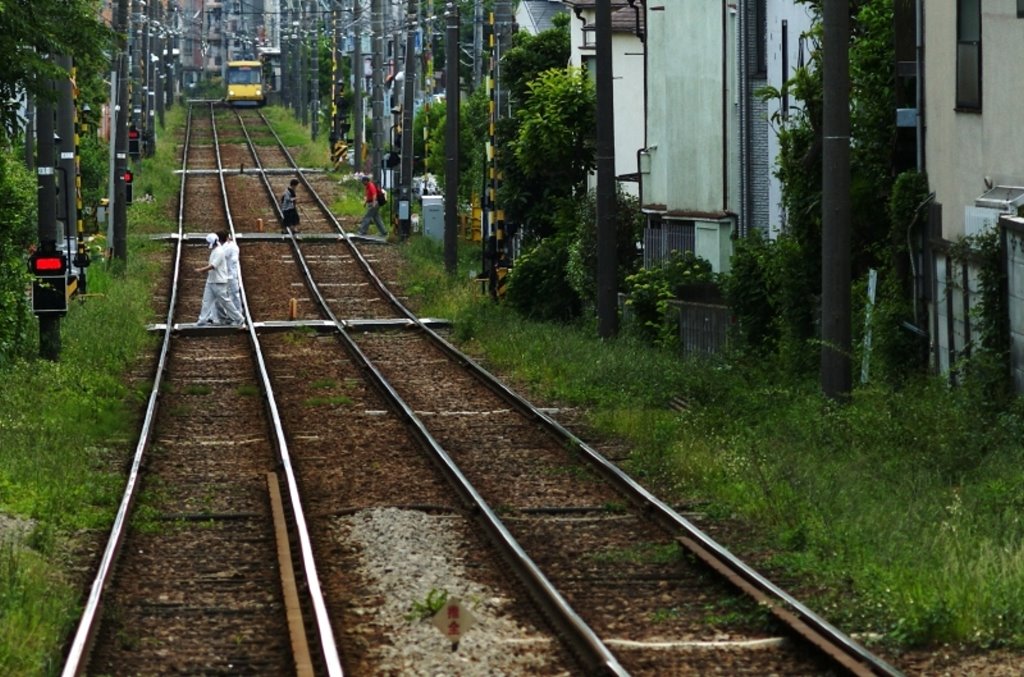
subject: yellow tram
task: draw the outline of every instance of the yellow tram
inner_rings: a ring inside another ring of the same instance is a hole
[[[257,60],[238,60],[228,62],[226,84],[227,88],[226,101],[229,105],[241,107],[246,106],[263,106],[266,102],[266,88],[263,81],[263,71],[262,62]]]

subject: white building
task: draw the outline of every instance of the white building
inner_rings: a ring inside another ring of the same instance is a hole
[[[612,0],[612,67],[614,110],[615,162],[615,175],[620,178],[620,187],[627,193],[639,197],[638,168],[638,154],[645,147],[644,136],[644,82],[643,13],[638,2],[635,9],[630,7],[626,0]],[[596,37],[595,0],[565,0],[574,15],[570,23],[571,66],[587,68],[592,77],[596,77],[595,50]],[[596,176],[591,175],[589,188],[596,187]]]

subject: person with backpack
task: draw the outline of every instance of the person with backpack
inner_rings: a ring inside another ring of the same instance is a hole
[[[296,201],[296,193],[295,188],[299,183],[298,179],[293,178],[289,183],[289,186],[283,194],[281,200],[282,222],[282,232],[287,233],[289,228],[297,231],[299,223],[299,216]]]
[[[361,180],[365,187],[365,194],[364,203],[366,210],[357,233],[362,236],[367,235],[369,225],[372,219],[383,238],[388,238],[388,232],[383,222],[379,213],[380,207],[386,203],[386,193],[376,185],[368,175],[362,175]]]

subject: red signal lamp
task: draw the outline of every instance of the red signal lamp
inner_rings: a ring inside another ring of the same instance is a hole
[[[130,170],[126,170],[124,174],[124,180],[127,184],[131,184],[133,181],[133,172]]]
[[[33,274],[40,276],[63,276],[66,272],[66,260],[63,254],[44,254],[36,253],[31,257],[29,262],[30,270]]]

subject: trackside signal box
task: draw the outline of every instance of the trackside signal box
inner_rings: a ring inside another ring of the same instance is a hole
[[[55,251],[36,251],[30,256],[29,263],[30,272],[35,276],[32,287],[32,306],[34,314],[67,314],[67,260],[63,252]]]
[[[140,156],[140,132],[133,124],[128,131],[128,151],[132,159],[137,160]]]

